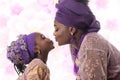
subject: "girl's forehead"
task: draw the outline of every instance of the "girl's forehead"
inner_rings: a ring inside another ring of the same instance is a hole
[[[36,33],[37,37],[38,36],[44,35],[41,33]]]
[[[40,33],[36,33],[36,38],[41,37],[42,34]]]
[[[45,35],[41,33],[37,33],[36,36],[37,37],[39,37],[41,38]]]

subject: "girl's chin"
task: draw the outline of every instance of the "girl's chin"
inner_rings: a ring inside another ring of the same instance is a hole
[[[52,46],[52,50],[53,49],[56,47]]]
[[[52,46],[50,50],[50,51],[56,47]]]

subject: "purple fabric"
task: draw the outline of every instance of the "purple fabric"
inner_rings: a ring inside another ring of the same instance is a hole
[[[34,58],[34,49],[35,37],[36,33],[32,33],[26,36],[25,37],[25,41],[27,44],[28,49],[30,53],[31,58]]]
[[[35,35],[37,33],[32,33],[28,35],[20,35],[17,40],[12,42],[10,46],[7,47],[7,58],[15,64],[20,64],[20,63],[24,64],[28,64],[34,57],[34,49]]]
[[[115,78],[111,78],[107,80],[120,80],[120,73],[118,73],[118,74]]]
[[[79,2],[77,2],[74,0],[65,0],[60,3],[56,4],[56,8],[59,10],[56,12],[55,20],[58,21],[66,26],[71,27],[73,27],[84,30],[87,32],[96,32],[100,29],[100,25],[98,21],[97,21],[95,17],[91,11],[89,7]]]
[[[78,71],[79,67],[75,64],[74,65],[74,73],[76,74]],[[74,55],[76,61],[78,50],[76,49],[74,49]],[[75,61],[74,60],[74,62],[75,62]]]
[[[84,38],[87,33],[86,33],[82,34],[82,35],[79,41],[79,49]],[[78,56],[77,58],[78,52],[79,50],[75,48],[74,50],[74,54],[75,60],[78,58]],[[78,67],[75,63],[74,65],[74,72],[76,75],[79,69],[79,65]]]

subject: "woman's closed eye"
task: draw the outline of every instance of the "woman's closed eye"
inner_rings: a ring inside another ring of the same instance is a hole
[[[55,29],[55,32],[59,31],[57,30],[59,29]]]

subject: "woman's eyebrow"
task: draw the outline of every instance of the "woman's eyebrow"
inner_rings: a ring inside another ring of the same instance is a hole
[[[57,26],[55,23],[54,26]]]

